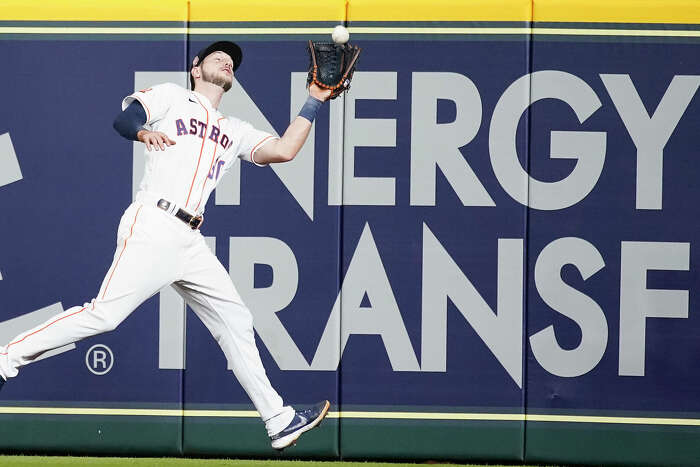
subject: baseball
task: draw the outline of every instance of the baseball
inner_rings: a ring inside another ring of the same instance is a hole
[[[332,33],[332,38],[335,44],[345,44],[349,39],[349,31],[345,27],[341,25],[337,25],[334,29]]]

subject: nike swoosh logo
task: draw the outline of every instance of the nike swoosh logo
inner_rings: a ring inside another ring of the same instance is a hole
[[[189,97],[189,101],[193,103],[198,103],[196,101],[190,98]]]
[[[292,431],[307,424],[308,423],[308,419],[302,416],[299,416],[300,420],[300,422],[293,426],[287,428],[286,431]]]

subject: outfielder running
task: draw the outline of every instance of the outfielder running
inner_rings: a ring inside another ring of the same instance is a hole
[[[236,377],[254,404],[265,424],[273,448],[282,449],[295,442],[300,435],[319,424],[329,410],[330,402],[324,401],[307,410],[297,411],[285,404],[268,380],[255,344],[252,315],[239,296],[227,272],[207,246],[200,230],[205,203],[223,174],[239,159],[261,165],[290,161],[294,158],[306,140],[316,113],[332,91],[310,84],[308,101],[280,138],[254,128],[248,123],[222,114],[217,110],[223,95],[232,85],[233,73],[241,64],[242,50],[233,42],[216,42],[199,52],[193,60],[190,72],[191,91],[169,82],[133,93],[122,101],[122,111],[115,120],[114,127],[123,137],[145,143],[146,170],[136,200],[126,210],[119,225],[114,259],[95,298],[82,306],[73,307],[37,327],[17,336],[0,349],[0,387],[22,367],[48,351],[115,328],[139,305],[167,285],[172,285],[204,323],[221,347]]]

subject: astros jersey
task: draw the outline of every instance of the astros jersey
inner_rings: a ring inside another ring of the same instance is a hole
[[[201,214],[209,196],[224,173],[239,159],[255,163],[255,151],[274,138],[271,134],[256,129],[248,123],[232,117],[223,116],[209,101],[205,96],[172,83],[165,83],[135,93],[123,99],[122,110],[135,100],[140,101],[146,112],[148,125],[155,131],[163,132],[176,143],[163,151],[145,150],[146,164],[144,177],[140,186],[141,190],[158,195],[194,214]]]

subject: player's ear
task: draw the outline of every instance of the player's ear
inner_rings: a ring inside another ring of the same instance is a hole
[[[193,67],[190,72],[193,78],[201,78],[201,72],[199,67]]]

